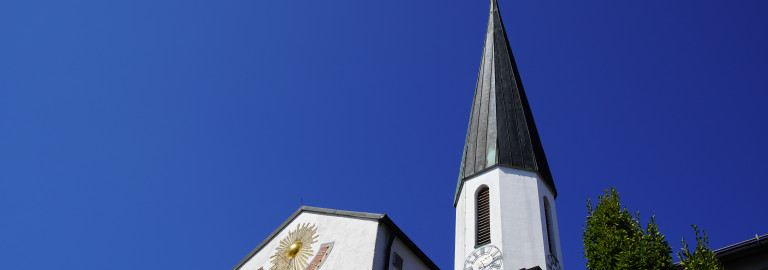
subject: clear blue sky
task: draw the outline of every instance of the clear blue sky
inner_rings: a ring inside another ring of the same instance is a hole
[[[230,269],[300,206],[301,199],[306,205],[369,212],[386,212],[442,269],[453,269],[454,221],[453,197],[488,16],[488,0],[466,1],[189,1],[5,1],[0,6],[0,231],[0,269]],[[613,184],[620,192],[623,202],[647,220],[652,214],[676,251],[683,236],[692,237],[691,223],[707,229],[716,248],[768,233],[766,167],[768,160],[768,52],[768,1],[498,1],[559,194],[556,202],[566,270],[584,268],[580,235],[585,216],[585,202]]]

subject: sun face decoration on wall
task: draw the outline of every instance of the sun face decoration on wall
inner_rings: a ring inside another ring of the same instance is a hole
[[[309,263],[308,259],[313,255],[313,251],[311,245],[317,242],[318,235],[316,234],[317,230],[316,226],[306,223],[302,224],[298,224],[295,231],[289,231],[288,236],[281,240],[275,252],[275,254],[270,257],[272,265],[271,270],[303,270]]]

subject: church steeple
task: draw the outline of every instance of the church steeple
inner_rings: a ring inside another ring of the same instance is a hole
[[[489,19],[482,57],[460,170],[454,206],[458,201],[464,181],[497,166],[501,166],[537,172],[547,186],[551,189],[553,196],[557,196],[554,184],[517,68],[500,15],[497,0],[491,0]]]

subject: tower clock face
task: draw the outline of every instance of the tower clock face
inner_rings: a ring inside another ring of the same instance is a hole
[[[465,261],[464,270],[500,270],[502,266],[502,254],[500,250],[496,247],[492,245],[488,245],[477,249],[468,256]]]

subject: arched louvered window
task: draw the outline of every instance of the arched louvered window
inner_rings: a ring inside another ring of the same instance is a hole
[[[476,247],[485,244],[490,243],[491,240],[490,235],[490,218],[489,195],[489,189],[487,186],[483,186],[477,191],[476,208]]]
[[[555,250],[554,245],[554,241],[552,231],[553,230],[552,225],[552,221],[550,205],[548,199],[549,198],[544,197],[545,222],[546,224],[546,233],[548,241],[549,254],[555,256],[554,251]]]

